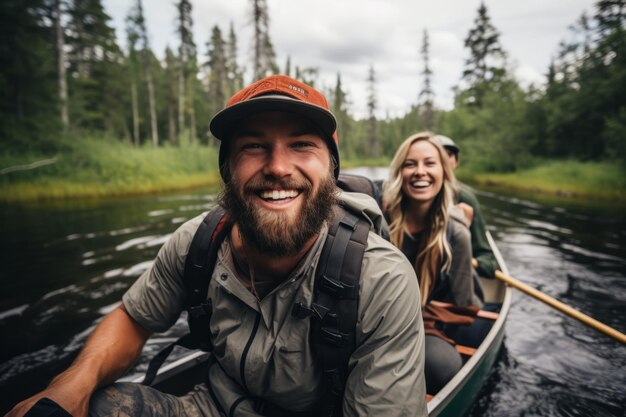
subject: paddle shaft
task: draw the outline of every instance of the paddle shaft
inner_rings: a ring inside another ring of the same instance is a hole
[[[626,335],[609,326],[604,324],[553,298],[525,284],[514,278],[507,276],[500,271],[496,271],[496,277],[513,287],[541,301],[558,310],[603,333],[624,344],[626,344]]]

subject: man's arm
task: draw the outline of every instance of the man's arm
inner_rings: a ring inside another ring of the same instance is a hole
[[[477,199],[466,187],[462,186],[460,194],[460,201],[469,205],[473,208],[474,215],[473,220],[470,226],[472,249],[473,257],[477,259],[478,263],[478,272],[480,276],[488,278],[495,278],[495,272],[498,268],[498,264],[487,239],[485,222]]]
[[[6,417],[16,417],[24,415],[40,398],[47,397],[56,402],[74,417],[87,416],[90,395],[99,387],[113,382],[124,374],[137,359],[150,333],[130,317],[122,305],[107,315],[98,325],[86,342],[83,348],[71,366],[53,380],[45,390],[19,403],[8,413]]]

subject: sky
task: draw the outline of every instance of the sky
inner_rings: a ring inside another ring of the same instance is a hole
[[[464,40],[473,26],[481,0],[443,0],[437,1],[389,0],[267,0],[270,17],[270,37],[274,45],[279,67],[283,69],[289,55],[292,67],[319,67],[318,89],[333,89],[339,72],[350,103],[350,112],[359,119],[366,116],[367,81],[369,66],[373,65],[376,75],[377,117],[401,117],[416,103],[423,84],[421,50],[423,31],[428,30],[430,45],[431,84],[435,94],[435,106],[446,110],[452,108],[454,96],[452,88],[459,84],[469,51],[464,47]],[[593,0],[485,0],[491,22],[500,33],[500,41],[509,58],[509,64],[520,83],[525,87],[531,84],[543,85],[549,63],[558,51],[558,43],[571,37],[568,27],[576,22],[583,12],[593,15]],[[238,38],[239,64],[249,68],[244,82],[250,82],[253,28],[250,15],[251,0],[191,0],[195,43],[202,61],[213,26],[218,25],[225,39],[232,23]],[[178,42],[175,30],[176,0],[142,0],[152,49],[162,59],[166,45],[176,50]],[[112,18],[120,44],[125,47],[125,19],[133,0],[103,0],[104,8]]]

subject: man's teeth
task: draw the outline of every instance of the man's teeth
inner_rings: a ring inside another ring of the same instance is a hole
[[[266,199],[271,199],[276,200],[288,198],[295,198],[298,194],[298,192],[294,190],[274,190],[270,191],[265,191],[260,194],[261,198]]]

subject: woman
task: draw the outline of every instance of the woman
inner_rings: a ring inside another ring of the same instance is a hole
[[[452,323],[472,323],[471,317],[442,311],[429,303],[433,300],[448,302],[460,307],[470,307],[465,311],[471,315],[482,305],[474,290],[471,262],[471,238],[467,226],[450,218],[450,212],[453,208],[453,188],[454,174],[442,146],[434,140],[431,132],[420,132],[406,139],[398,149],[391,164],[389,177],[384,186],[384,208],[389,224],[391,242],[399,248],[413,264],[419,280],[426,331],[426,372],[427,391],[433,395],[452,378],[462,365],[462,359],[445,333],[446,328]]]

